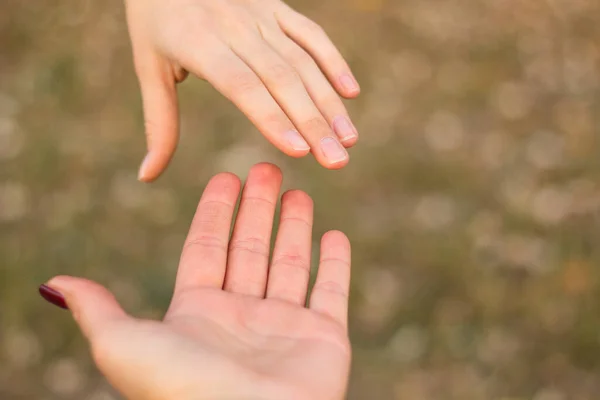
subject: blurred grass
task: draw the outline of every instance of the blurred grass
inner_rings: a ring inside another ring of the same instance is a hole
[[[0,361],[0,399],[117,399],[91,365],[87,350],[69,316],[52,309],[37,298],[36,286],[56,273],[87,276],[111,287],[129,311],[158,317],[168,304],[180,248],[204,184],[215,173],[228,170],[244,177],[251,164],[272,161],[284,170],[285,186],[306,190],[316,203],[315,247],[321,234],[330,229],[344,229],[353,241],[354,265],[351,330],[355,353],[349,399],[521,399],[544,400],[595,399],[600,391],[599,249],[600,239],[600,118],[600,4],[593,0],[498,1],[432,0],[295,1],[291,5],[323,25],[351,64],[364,90],[360,98],[347,104],[362,136],[346,169],[326,172],[311,159],[290,160],[271,148],[239,111],[206,84],[191,78],[181,86],[182,140],[170,170],[154,185],[142,185],[134,179],[145,148],[140,103],[121,4],[115,0],[105,2],[41,1],[32,3],[7,0],[0,15]]]

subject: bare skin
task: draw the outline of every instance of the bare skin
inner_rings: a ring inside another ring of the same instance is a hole
[[[320,26],[292,9],[280,0],[126,0],[127,17],[136,70],[142,93],[148,149],[148,153],[140,169],[139,176],[142,181],[153,181],[165,170],[177,146],[179,127],[179,117],[176,85],[187,77],[189,73],[207,81],[232,102],[249,118],[268,140],[287,155],[300,158],[311,152],[319,163],[330,170],[345,166],[349,159],[346,149],[356,143],[358,134],[340,97],[353,98],[359,94],[360,88],[347,63]]]
[[[182,252],[172,301],[163,321],[138,319],[126,314],[107,290],[94,282],[74,277],[60,276],[49,281],[47,285],[61,293],[90,344],[95,362],[111,383],[128,399],[141,400],[194,399],[226,400],[241,399],[264,400],[341,400],[345,395],[351,358],[351,348],[347,333],[347,316],[350,275],[350,245],[344,233],[332,230],[323,236],[317,280],[307,303],[313,210],[312,199],[302,191],[290,191],[283,194],[280,224],[272,259],[269,263],[269,245],[275,209],[282,179],[280,169],[270,164],[257,164],[249,173],[231,238],[229,234],[234,206],[242,185],[237,177],[226,173],[215,176],[204,191]]]

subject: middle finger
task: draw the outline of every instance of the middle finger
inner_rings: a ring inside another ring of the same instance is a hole
[[[229,247],[227,268],[224,287],[227,291],[259,297],[263,297],[265,292],[267,277],[270,242],[274,216],[277,201],[282,181],[281,171],[274,165],[266,163],[256,164],[250,171],[242,195],[239,209]]]

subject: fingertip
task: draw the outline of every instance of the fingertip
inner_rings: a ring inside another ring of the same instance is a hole
[[[357,89],[353,91],[349,91],[345,89],[342,90],[338,92],[343,98],[348,99],[353,99],[357,98],[360,94],[360,88]]]
[[[227,182],[231,184],[239,183],[240,182],[240,178],[234,173],[226,171],[227,172],[221,172],[212,177],[211,180],[217,180]]]
[[[85,336],[89,338],[96,331],[100,329],[106,321],[124,318],[128,317],[111,292],[103,286],[91,280],[69,276],[56,276],[48,281],[45,285],[60,295],[64,299],[66,307],[71,311],[75,320],[80,326]],[[59,306],[61,305],[56,303],[44,296],[48,300]]]
[[[162,146],[166,149],[163,151],[149,151],[142,162],[138,171],[138,180],[142,182],[149,183],[154,181],[159,178],[169,165],[175,151],[175,146]]]
[[[55,289],[47,284],[43,284],[39,286],[38,291],[42,298],[48,302],[60,308],[64,309],[69,310],[66,300],[63,294],[59,291]]]
[[[270,182],[272,181],[281,182],[283,179],[283,175],[281,169],[277,165],[267,162],[261,162],[256,164],[250,169],[249,173],[249,177],[251,176],[255,179],[262,181]]]
[[[346,148],[350,148],[354,146],[358,141],[358,136],[353,136],[353,137],[342,139],[340,139],[341,144]]]
[[[164,169],[165,167],[161,167],[156,159],[151,152],[147,153],[147,154],[142,162],[138,171],[138,180],[145,183],[149,183],[152,182],[158,178]]]
[[[291,204],[295,205],[302,209],[307,210],[312,210],[314,206],[314,203],[311,197],[305,192],[301,190],[296,189],[292,189],[284,192],[281,198],[282,203]]]
[[[216,199],[220,199],[218,201],[227,203],[234,206],[241,189],[241,181],[239,177],[233,173],[229,172],[223,172],[217,174],[211,178],[205,188],[201,197],[200,204],[206,201],[211,201]]]
[[[71,291],[73,286],[82,280],[71,276],[63,275],[59,275],[54,277],[47,281],[45,285],[57,290],[64,291]]]
[[[60,292],[69,300],[86,300],[88,299],[97,300],[104,297],[108,294],[112,299],[112,294],[104,287],[98,283],[88,279],[64,275],[60,275],[49,280],[46,285]],[[89,301],[93,303],[95,301]]]
[[[323,163],[322,165],[326,168],[330,170],[339,170],[345,167],[349,162],[349,157],[344,158],[346,159],[337,160],[339,161],[329,162]]]
[[[207,186],[217,186],[223,191],[228,191],[232,190],[238,193],[241,186],[241,180],[236,174],[229,172],[221,172],[212,177],[209,182]]]
[[[342,90],[338,93],[345,98],[349,99],[356,98],[360,93],[360,87],[358,83],[354,77],[351,73],[345,73],[340,76],[339,81]]]
[[[314,152],[315,156],[321,165],[328,169],[335,170],[343,168],[349,161],[349,155],[344,146],[342,145],[337,137],[327,136],[320,140],[319,147],[320,145],[320,153]]]
[[[283,150],[285,154],[294,158],[301,158],[306,156],[311,153],[310,152],[310,148],[306,149],[299,150],[295,149],[287,149],[287,148]]]
[[[296,158],[300,158],[304,157],[309,154],[310,154],[311,150],[310,146],[305,142],[304,138],[300,137],[302,143],[300,146],[300,140],[294,144],[290,139],[291,133],[286,133],[283,137],[288,136],[286,140],[281,140],[265,134],[265,138],[284,154],[290,157]],[[294,138],[295,141],[299,139]]]
[[[352,147],[356,143],[358,139],[358,132],[356,128],[349,117],[344,115],[339,115],[332,120],[332,126],[339,139],[340,143],[346,148]]]
[[[290,147],[289,151],[295,154],[302,154],[306,155],[310,150],[310,145],[306,141],[300,134],[297,130],[287,130],[284,135]]]
[[[321,240],[322,246],[333,247],[342,247],[350,250],[350,242],[346,234],[341,231],[337,230],[330,230],[323,235]]]

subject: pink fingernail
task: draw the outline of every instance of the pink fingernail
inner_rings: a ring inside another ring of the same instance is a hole
[[[326,137],[321,140],[321,148],[325,157],[332,163],[336,163],[345,160],[348,156],[348,154],[344,148],[339,142],[338,140],[332,137]]]
[[[308,144],[304,139],[297,131],[291,130],[284,133],[288,141],[291,145],[294,150],[303,151],[309,150],[311,148]]]
[[[341,85],[343,86],[345,90],[352,94],[356,93],[360,91],[359,85],[358,84],[352,75],[348,74],[343,74],[340,78]]]
[[[334,118],[333,122],[333,126],[336,133],[339,137],[342,142],[350,140],[356,139],[358,135],[356,129],[352,123],[347,117],[343,116],[339,116]]]

